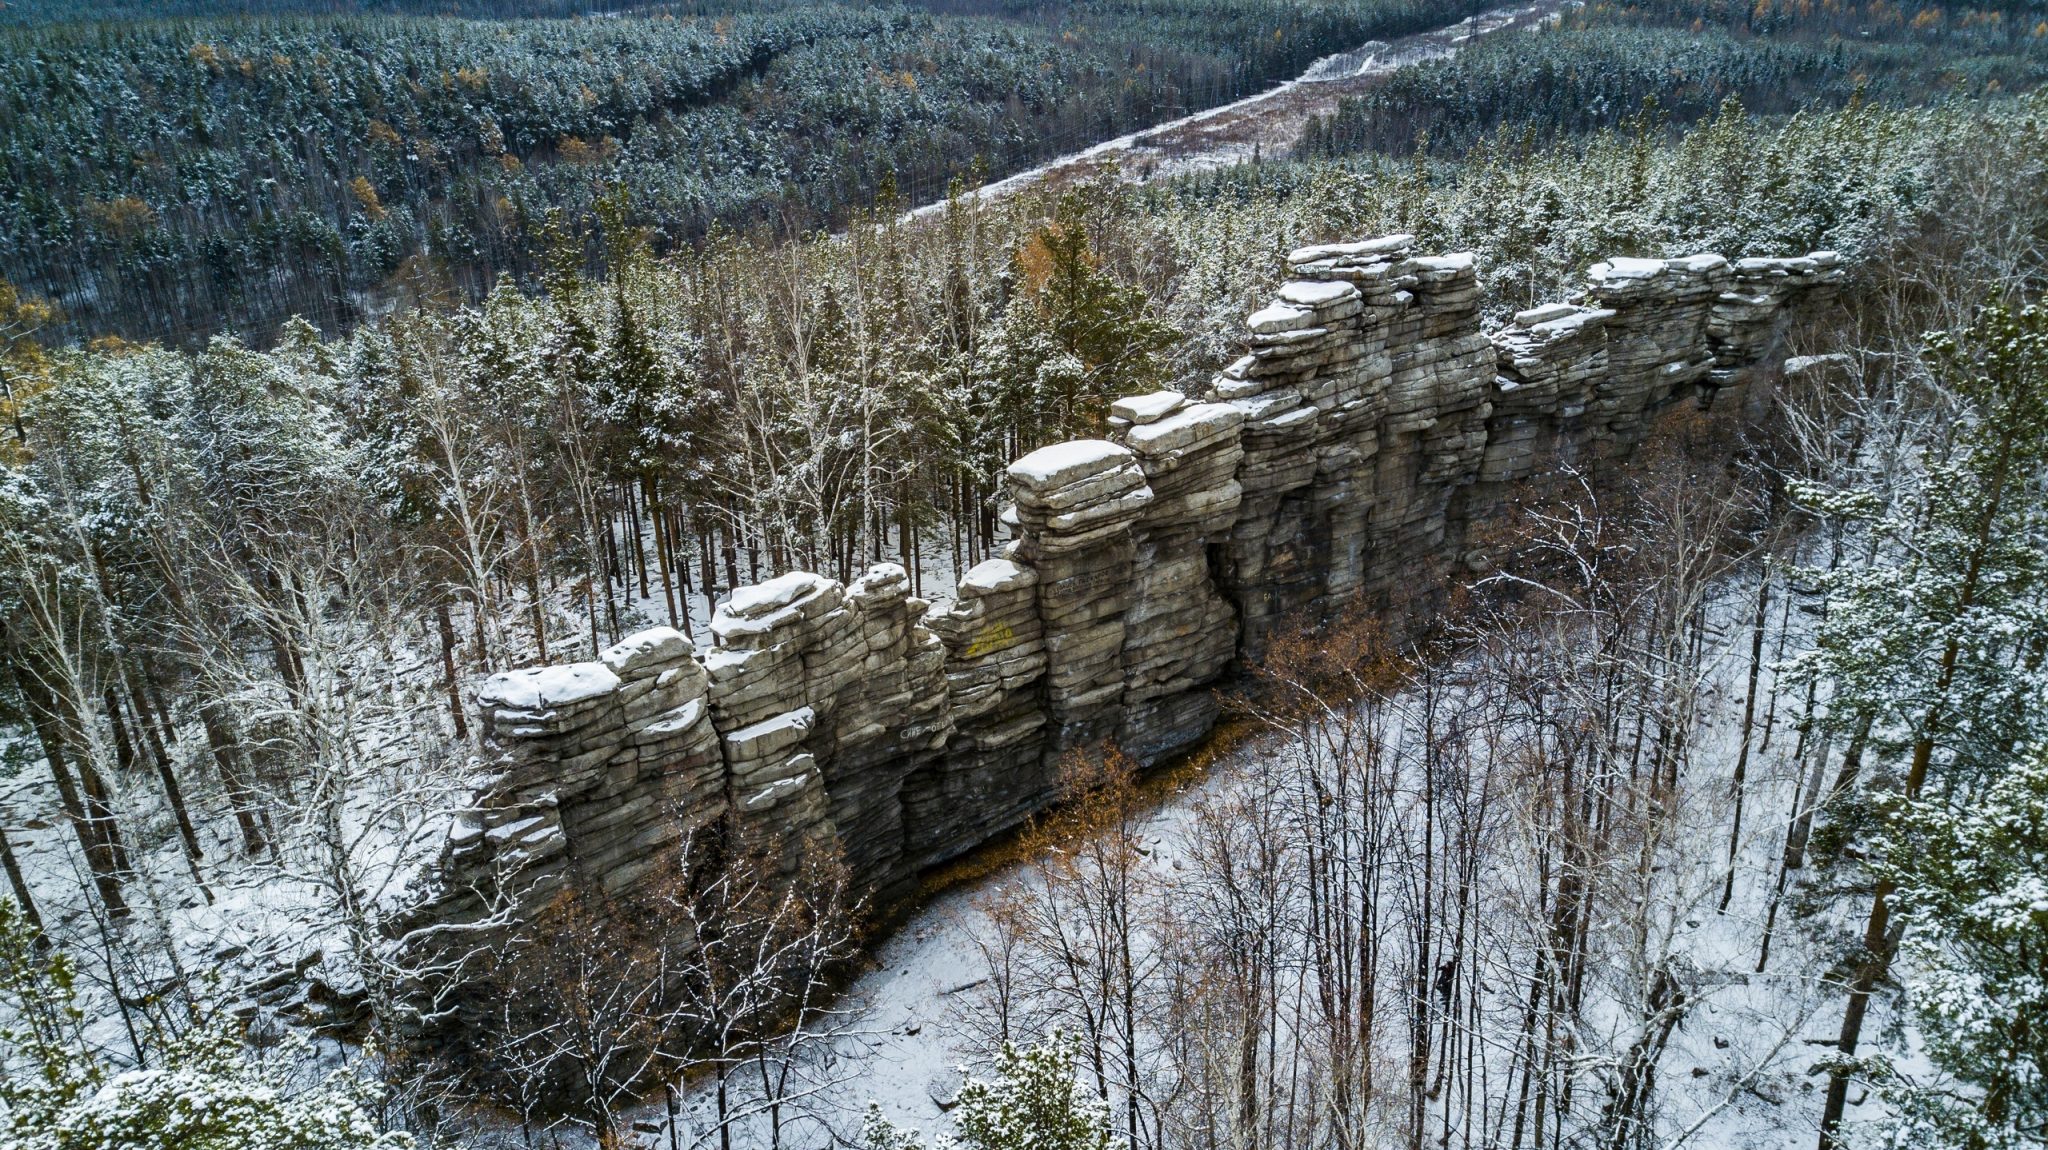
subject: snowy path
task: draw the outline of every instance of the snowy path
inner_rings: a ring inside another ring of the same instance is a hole
[[[1333,110],[1342,96],[1355,95],[1399,69],[1453,54],[1469,42],[1504,29],[1537,27],[1578,6],[1581,0],[1541,0],[1486,11],[1446,27],[1385,42],[1377,41],[1317,60],[1301,76],[1242,99],[1099,143],[981,187],[963,198],[980,201],[999,199],[1038,184],[1085,177],[1115,162],[1127,178],[1182,174],[1240,163],[1264,152],[1279,153],[1290,147],[1309,117]],[[906,212],[906,222],[942,212],[949,202],[943,199]]]

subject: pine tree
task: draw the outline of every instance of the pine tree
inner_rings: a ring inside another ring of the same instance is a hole
[[[1104,1150],[1124,1145],[1110,1133],[1110,1111],[1105,1101],[1075,1077],[1078,1043],[1056,1030],[1043,1042],[1027,1049],[1004,1043],[991,1078],[970,1077],[960,1092],[957,1118],[959,1138],[942,1137],[934,1141],[935,1150]],[[863,1122],[860,1143],[867,1150],[920,1150],[922,1143],[914,1133],[892,1125],[872,1104]]]
[[[1929,461],[1924,477],[1894,506],[1872,491],[1796,490],[1810,506],[1867,523],[1885,558],[1864,568],[1844,568],[1824,579],[1829,608],[1813,649],[1795,669],[1833,685],[1832,721],[1852,726],[1869,723],[1879,766],[1904,768],[1895,788],[1908,804],[1920,801],[1938,767],[1945,792],[1966,794],[1994,780],[2015,753],[2044,734],[2039,675],[2048,646],[2048,509],[2037,494],[2048,457],[2048,308],[1992,305],[1958,338],[1930,337],[1929,367],[1963,409],[1952,453]],[[1822,1121],[1822,1149],[1836,1143],[1865,1013],[1898,945],[1900,925],[1892,921],[1894,880],[1879,869],[1859,953],[1852,957],[1849,995]],[[1847,827],[1860,822],[1851,803]]]
[[[1112,399],[1157,388],[1163,380],[1160,356],[1173,341],[1172,329],[1151,315],[1146,293],[1105,269],[1090,240],[1084,202],[1077,192],[1062,197],[1050,222],[1038,230],[1019,252],[1015,273],[1021,289],[1004,316],[1004,335],[1011,358],[1010,376],[1027,392],[1041,442],[1099,430]]]
[[[1882,875],[1896,887],[1894,902],[1902,931],[1906,997],[1939,1075],[1918,1081],[1888,1067],[1878,1076],[1884,1094],[1897,1116],[1888,1132],[1890,1145],[1973,1150],[2040,1145],[2039,1132],[2048,1126],[2048,952],[2048,749],[2036,749],[1975,799],[1953,804],[1937,800],[1897,804],[1882,834]]]

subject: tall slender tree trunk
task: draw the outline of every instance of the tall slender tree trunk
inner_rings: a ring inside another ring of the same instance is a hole
[[[538,561],[537,556],[527,572],[527,585],[531,626],[534,636],[538,660],[544,664],[548,659],[548,639],[546,621],[546,609],[539,577]]]
[[[437,601],[435,612],[441,651],[444,689],[457,740],[468,740],[468,729],[461,697],[455,654],[456,643],[452,621],[446,600]]]
[[[134,729],[144,736],[140,741],[145,745],[177,827],[189,863],[196,864],[203,856],[203,851],[187,808],[181,787],[166,749],[154,736],[149,721],[139,706]],[[115,689],[110,684],[106,689],[106,704],[118,736],[122,734],[121,705]],[[195,864],[193,873],[208,901],[212,901],[211,893],[200,878]]]
[[[1741,728],[1741,742],[1731,781],[1733,804],[1729,837],[1727,872],[1717,910],[1725,913],[1732,899],[1746,790],[1746,770],[1750,755],[1762,653],[1764,647],[1771,574],[1767,563],[1760,577],[1753,625],[1750,657]]]
[[[678,616],[675,590],[671,578],[671,556],[669,544],[670,531],[667,512],[659,500],[656,481],[649,479],[642,481],[648,518],[654,531],[654,551],[663,598],[670,626],[678,628]],[[642,582],[646,579],[644,556],[642,566]],[[680,628],[687,632],[687,620]]]
[[[715,556],[715,529],[706,524],[700,534],[699,543],[699,557],[702,576],[701,589],[706,601],[707,619],[715,613],[718,586]]]
[[[217,701],[207,701],[199,707],[202,725],[241,833],[246,854],[252,858],[276,851],[268,831],[268,815],[250,785],[232,727],[222,704]]]
[[[12,841],[7,837],[4,827],[0,827],[0,868],[4,868],[15,901],[21,908],[25,919],[40,943],[42,939],[44,929],[42,920],[13,848]]]
[[[137,758],[135,747],[131,740],[128,725],[124,716],[117,696],[112,686],[103,687],[103,702],[112,734],[116,757],[116,770],[124,775],[133,769]]]
[[[59,794],[60,804],[73,828],[95,887],[108,913],[119,919],[131,913],[122,888],[123,866],[105,837],[105,830],[82,796],[80,787],[67,762],[63,744],[51,721],[24,688],[23,695],[29,701],[30,717]],[[16,669],[16,681],[20,686],[25,679]]]

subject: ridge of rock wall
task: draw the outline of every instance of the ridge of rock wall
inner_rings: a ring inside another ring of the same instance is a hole
[[[717,610],[708,649],[665,627],[634,634],[593,661],[494,674],[477,694],[490,776],[454,822],[429,894],[411,920],[427,934],[478,921],[517,875],[517,902],[536,907],[576,879],[617,893],[645,877],[691,828],[725,821],[777,835],[793,853],[836,837],[856,881],[885,906],[914,890],[918,874],[1010,829],[1055,799],[1057,761],[1068,750],[1109,740],[1151,765],[1198,744],[1218,718],[1214,688],[1240,660],[1255,658],[1282,616],[1356,603],[1410,618],[1446,589],[1469,528],[1505,514],[1520,483],[1560,467],[1628,458],[1660,411],[1688,398],[1714,411],[1740,413],[1752,385],[1775,373],[1791,309],[1826,297],[1843,276],[1832,252],[1784,259],[1610,259],[1592,268],[1581,300],[1522,310],[1505,329],[1481,332],[1478,273],[1472,255],[1413,255],[1411,236],[1392,236],[1291,252],[1292,281],[1247,321],[1246,352],[1197,396],[1165,391],[1116,401],[1106,437],[1049,445],[1010,464],[1005,555],[965,571],[952,601],[915,599],[902,567],[879,563],[849,585],[800,571],[736,590]]]

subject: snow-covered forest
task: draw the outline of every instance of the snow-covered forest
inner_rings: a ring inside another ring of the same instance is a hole
[[[1199,3],[1034,6],[997,3],[641,5],[606,19],[449,19],[445,5],[363,5],[363,15],[303,20],[287,13],[112,24],[40,22],[0,29],[9,115],[0,125],[0,177],[23,194],[0,201],[0,252],[15,283],[64,307],[67,336],[152,338],[192,348],[223,329],[270,336],[293,314],[337,332],[424,294],[472,301],[500,281],[525,282],[572,237],[559,234],[609,193],[664,252],[724,227],[797,235],[892,195],[923,202],[1094,142],[1256,91],[1332,51],[1449,22],[1483,5],[1405,0],[1203,0]]]
[[[0,38],[0,852],[0,1148],[297,1147],[1297,1147],[2030,1147],[2048,1137],[2048,102],[2048,19],[2027,2],[1963,8],[1686,0],[1581,7],[1312,108],[1256,161],[1157,179],[1112,168],[972,198],[978,182],[1251,91],[1370,40],[1454,23],[1484,4],[1088,3],[659,5],[596,19],[559,5],[259,5],[253,18],[194,3],[164,21],[88,4]],[[628,890],[570,888],[535,922],[484,918],[457,1036],[401,934],[495,754],[479,689],[490,674],[584,660],[659,624],[705,646],[735,591],[795,570],[852,583],[875,563],[899,563],[913,598],[941,602],[1018,536],[1004,468],[1036,447],[1106,434],[1116,398],[1208,389],[1304,245],[1398,233],[1430,252],[1474,252],[1489,324],[1580,292],[1588,266],[1614,256],[1840,254],[1840,296],[1780,334],[1787,367],[1751,420],[1671,412],[1627,467],[1548,469],[1421,620],[1347,609],[1293,619],[1218,687],[1227,721],[1194,754],[1146,771],[1111,747],[1079,747],[1060,765],[1064,801],[885,908],[832,853],[687,829],[668,878]]]

